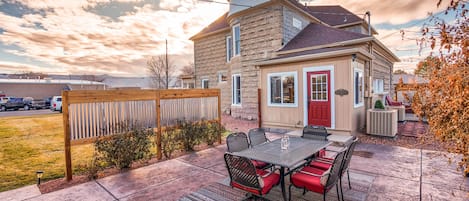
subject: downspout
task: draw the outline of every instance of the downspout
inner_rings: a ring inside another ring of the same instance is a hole
[[[373,80],[371,80],[372,76],[372,72],[373,68],[372,67],[373,63],[372,59],[374,58],[372,58],[369,60],[368,73],[368,95],[368,104],[369,108],[372,108],[373,106],[373,96],[371,92],[372,90],[372,84]],[[372,36],[371,27],[371,15],[370,11],[368,11],[364,14],[368,16],[368,32],[369,36]],[[371,40],[369,43],[369,52],[371,56],[373,56],[373,45]],[[367,107],[366,109],[368,109]]]

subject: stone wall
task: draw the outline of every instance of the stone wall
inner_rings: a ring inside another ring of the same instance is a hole
[[[229,111],[231,104],[231,73],[230,66],[226,60],[226,36],[231,33],[227,31],[227,32],[214,35],[198,39],[194,41],[194,63],[196,67],[196,84],[195,88],[201,88],[201,79],[209,79],[209,88],[219,88],[221,91],[221,106],[222,112]],[[218,77],[218,73],[226,73],[228,79],[224,82],[219,82]]]
[[[283,20],[283,11],[282,6],[276,6],[272,6],[267,9],[259,10],[256,12],[242,16],[238,19],[240,24],[241,34],[241,55],[240,59],[241,65],[241,69],[236,69],[236,67],[232,65],[232,72],[240,71],[242,84],[241,86],[242,102],[240,107],[232,107],[231,112],[232,116],[250,119],[257,119],[258,115],[258,96],[257,91],[259,87],[259,69],[251,63],[269,58],[272,53],[282,47],[282,42],[283,36],[282,32],[283,28],[282,24]]]

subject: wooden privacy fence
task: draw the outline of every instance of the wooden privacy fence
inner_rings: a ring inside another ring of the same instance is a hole
[[[66,177],[69,182],[72,178],[71,151],[71,145],[92,143],[99,137],[123,133],[122,123],[131,123],[133,127],[146,128],[156,128],[156,136],[157,158],[161,160],[161,132],[163,127],[176,125],[177,120],[185,119],[189,121],[210,120],[214,120],[221,124],[220,93],[220,89],[170,89],[168,90],[103,90],[69,91],[62,91],[62,105],[65,143]],[[221,144],[221,134],[218,140]]]

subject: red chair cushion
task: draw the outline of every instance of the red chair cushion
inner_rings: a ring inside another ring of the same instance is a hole
[[[261,169],[269,165],[270,164],[261,161],[251,160],[253,164],[256,168],[261,168]]]
[[[314,176],[302,173],[303,172],[296,172],[298,173],[294,173],[291,177],[291,183],[297,187],[302,188],[306,188],[307,190],[323,194],[324,192],[324,186],[321,184],[320,179],[321,181],[321,176]],[[321,175],[326,171],[315,168],[307,166],[302,169],[302,171],[308,172],[319,175]]]
[[[321,149],[318,154],[318,157],[325,157],[326,153],[326,150],[325,149]]]
[[[333,164],[322,162],[317,160],[313,160],[310,164],[310,166],[323,170],[328,170],[332,165]]]
[[[280,179],[280,175],[276,173],[273,173],[268,176],[264,178],[261,179],[263,179],[264,187],[262,188],[260,194],[258,189],[248,187],[244,186],[232,181],[231,184],[232,186],[243,190],[257,195],[264,195],[268,193],[274,185],[278,184]],[[256,171],[259,176],[265,175],[269,173],[268,172],[260,169],[257,169]]]

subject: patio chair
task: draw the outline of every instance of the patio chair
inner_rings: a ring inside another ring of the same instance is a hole
[[[327,129],[323,126],[312,125],[308,125],[303,128],[303,130],[302,137],[304,138],[318,140],[323,140],[327,141],[327,138],[330,134],[327,133]]]
[[[267,194],[272,188],[274,186],[278,185],[280,180],[280,175],[274,171],[268,171],[256,169],[253,164],[249,159],[243,157],[235,156],[229,153],[225,153],[224,157],[227,168],[229,173],[230,179],[230,185],[231,187],[240,189],[247,192],[245,200],[247,200],[252,197],[257,198]]]
[[[248,134],[251,147],[264,143],[269,141],[266,136],[265,131],[263,128],[255,128],[250,130],[249,130]]]
[[[335,157],[332,164],[329,169],[325,170],[309,166],[306,166],[297,171],[295,171],[290,175],[290,179],[291,183],[289,187],[289,197],[291,200],[291,187],[293,186],[303,189],[303,195],[308,191],[310,191],[318,193],[323,194],[323,200],[326,201],[326,194],[335,186],[336,186],[338,201],[341,197],[339,193],[338,181],[340,177],[341,166],[343,162],[345,154],[345,149],[341,149]]]
[[[308,125],[303,128],[303,130],[302,137],[307,139],[320,140],[328,141],[327,137],[331,134],[327,133],[327,129],[323,126],[312,125]],[[324,156],[325,154],[325,150],[321,150],[318,152],[318,156]]]
[[[232,133],[227,136],[226,141],[228,152],[237,152],[242,151],[249,148],[249,144],[247,135],[243,132],[234,132],[236,133]],[[270,164],[260,161],[252,160],[252,162],[255,166],[257,168],[265,168],[269,166]]]
[[[354,135],[353,141],[349,146],[346,151],[345,157],[341,168],[339,181],[341,190],[342,193],[342,178],[345,172],[347,172],[348,184],[350,190],[351,188],[350,178],[349,171],[349,166],[355,147],[358,142],[358,137],[357,139]],[[325,170],[329,169],[332,165],[334,159],[332,158],[321,157],[316,159],[309,164],[312,167],[320,169]]]

